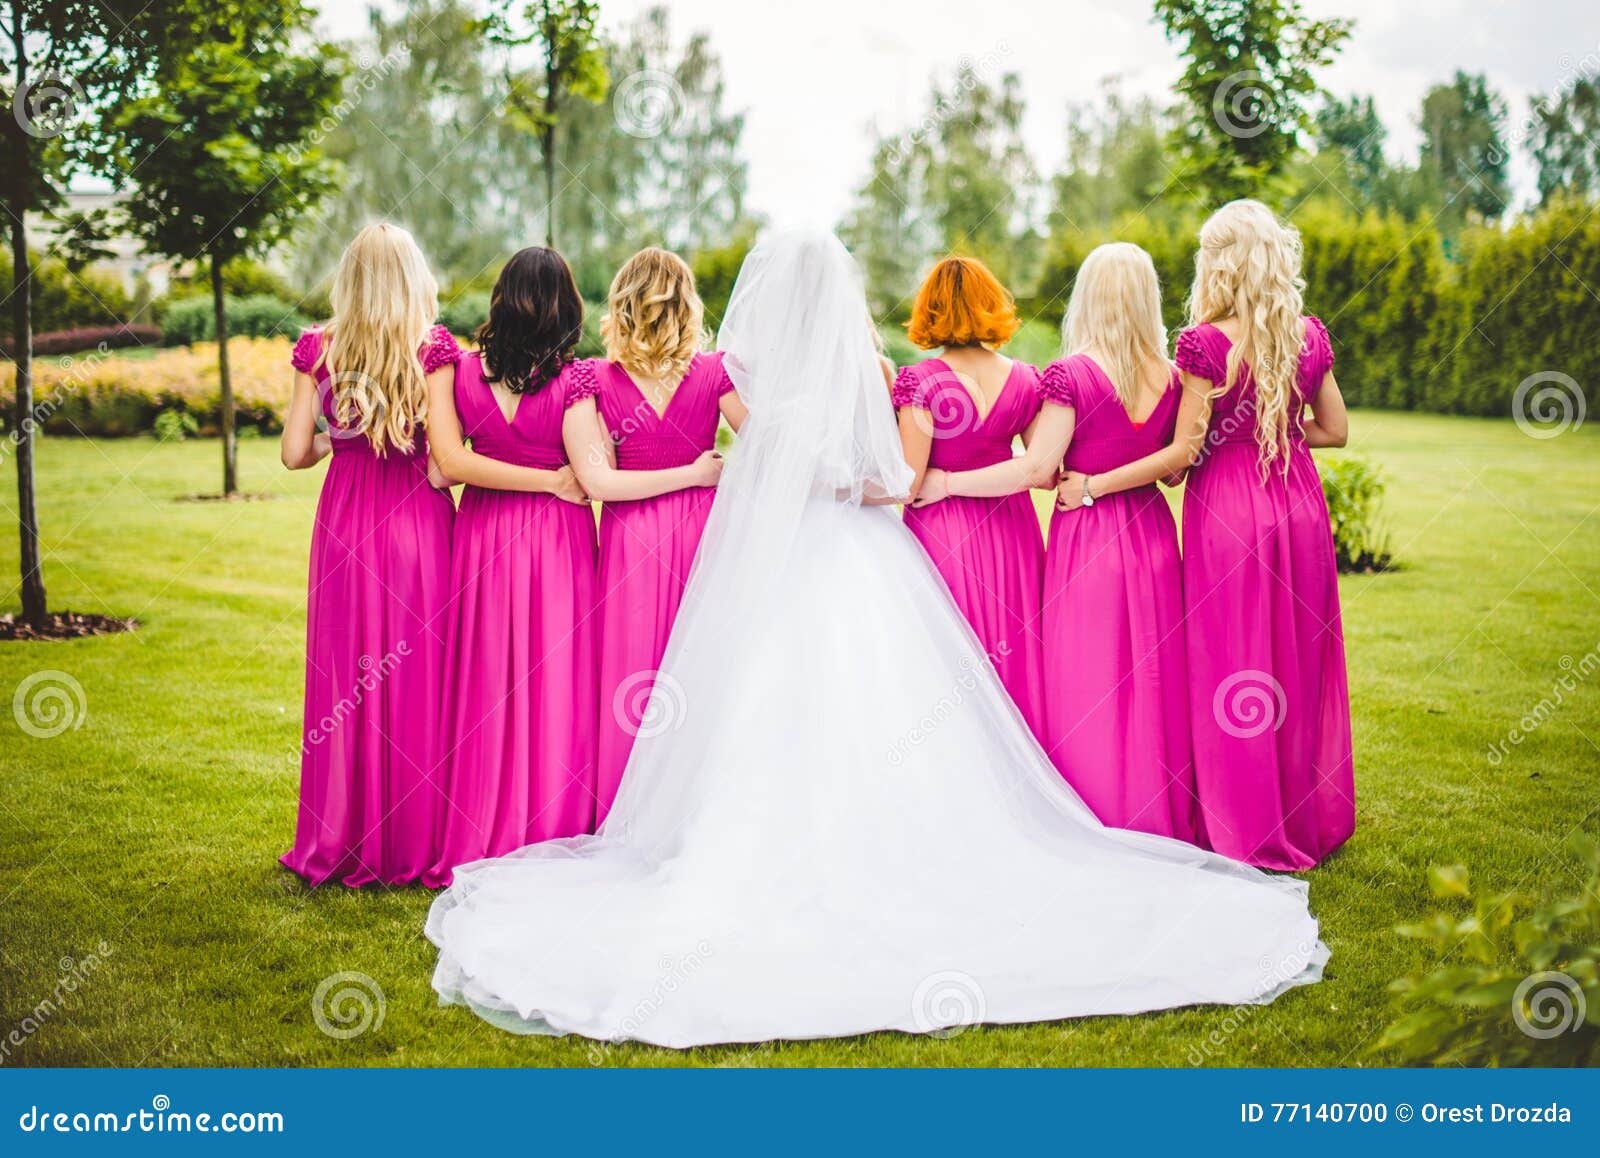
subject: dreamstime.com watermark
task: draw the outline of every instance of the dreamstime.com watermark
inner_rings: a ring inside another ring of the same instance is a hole
[[[291,759],[303,759],[314,748],[327,741],[359,708],[368,694],[374,691],[399,667],[402,660],[412,654],[409,642],[402,640],[379,660],[374,661],[370,655],[362,655],[357,662],[363,673],[357,680],[354,687],[322,718],[306,728],[302,744],[297,752],[291,754]]]
[[[18,1125],[22,1132],[32,1134],[90,1134],[285,1133],[284,1113],[277,1111],[204,1111],[196,1113],[171,1110],[171,1098],[164,1094],[156,1094],[149,1107],[127,1112],[100,1110],[60,1110],[32,1105],[19,1116]]]
[[[663,957],[660,963],[661,971],[650,989],[623,1018],[607,1041],[590,1042],[587,1058],[592,1066],[603,1065],[612,1045],[638,1039],[643,1028],[680,989],[685,986],[714,954],[714,948],[709,941],[701,939],[693,950],[677,957]]]
[[[0,1065],[9,1062],[14,1051],[24,1045],[36,1034],[60,1011],[68,997],[76,992],[104,967],[106,960],[114,954],[114,948],[109,942],[101,941],[92,952],[80,957],[63,956],[58,964],[60,972],[56,984],[41,1000],[37,1001],[19,1023],[11,1028],[0,1042]]]
[[[963,656],[960,663],[963,673],[956,683],[915,726],[896,740],[888,753],[888,761],[892,767],[901,767],[913,749],[922,745],[967,702],[968,695],[975,690],[979,681],[978,672],[986,666],[993,672],[998,658],[1008,657],[1012,650],[1007,642],[1001,641],[994,651],[983,656]]]
[[[1555,716],[1567,701],[1568,696],[1600,669],[1600,642],[1576,660],[1570,655],[1562,655],[1557,663],[1562,673],[1553,681],[1550,693],[1543,697],[1523,714],[1516,725],[1509,729],[1505,736],[1489,745],[1485,756],[1489,764],[1498,767],[1510,752]]]
[[[1191,1066],[1199,1066],[1220,1057],[1235,1035],[1248,1024],[1265,1005],[1261,1002],[1236,1004],[1230,1008],[1220,1024],[1198,1041],[1190,1045],[1186,1059]],[[1302,975],[1310,966],[1316,954],[1316,944],[1302,941],[1288,954],[1278,959],[1265,956],[1259,961],[1258,990],[1264,999],[1273,996]]]
[[[1583,1027],[1587,1014],[1586,998],[1581,986],[1575,978],[1563,972],[1543,971],[1527,976],[1517,987],[1511,1001],[1512,1018],[1519,1030],[1533,1039],[1550,1040],[1568,1032],[1576,1032]]]
[[[314,991],[311,1000],[313,1021],[322,1033],[336,1040],[348,1040],[381,1028],[386,1012],[386,997],[379,983],[369,975],[353,970],[329,975],[321,980]]]
[[[87,697],[82,685],[70,673],[52,669],[35,672],[23,678],[15,688],[12,703],[14,721],[24,733],[37,739],[50,739],[72,730],[80,729],[87,718]]]

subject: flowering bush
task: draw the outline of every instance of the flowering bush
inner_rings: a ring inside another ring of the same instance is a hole
[[[103,346],[108,349],[159,345],[163,335],[158,326],[139,324],[121,324],[112,326],[84,327],[33,334],[32,348],[34,356],[74,353],[93,350]],[[0,352],[9,357],[13,355],[10,340],[0,341]]]
[[[137,357],[96,352],[76,357],[42,358],[35,361],[35,416],[46,433],[78,433],[97,436],[122,436],[151,432],[159,412],[176,411],[193,416],[200,434],[214,434],[218,425],[219,386],[216,343],[208,342]],[[291,396],[290,338],[240,338],[229,340],[230,370],[240,426],[271,432],[279,430]],[[11,422],[15,383],[15,366],[4,364],[0,366],[0,422]]]

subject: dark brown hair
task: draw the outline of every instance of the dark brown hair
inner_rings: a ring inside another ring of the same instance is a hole
[[[517,252],[502,268],[492,293],[488,319],[477,331],[476,340],[481,349],[486,381],[502,383],[515,393],[535,392],[557,376],[572,359],[582,332],[584,306],[568,263],[556,250],[543,247],[528,247]]]

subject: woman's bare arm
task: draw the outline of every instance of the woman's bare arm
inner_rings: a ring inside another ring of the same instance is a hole
[[[307,469],[315,465],[331,451],[331,438],[327,434],[317,433],[316,425],[317,386],[311,375],[296,370],[294,377],[290,407],[285,419],[280,441],[280,459],[286,468],[292,470]]]
[[[691,465],[657,470],[626,470],[616,468],[611,440],[599,418],[593,398],[584,398],[567,409],[563,424],[563,436],[568,457],[585,492],[599,501],[622,501],[643,499],[687,488],[716,486],[722,470],[722,456],[714,451],[705,451]]]
[[[1311,416],[1301,422],[1308,446],[1312,448],[1337,448],[1346,446],[1348,441],[1348,413],[1341,393],[1331,369],[1325,375],[1310,404]]]
[[[1085,481],[1093,498],[1145,486],[1180,475],[1197,462],[1204,449],[1215,394],[1211,382],[1185,372],[1181,374],[1184,393],[1180,401],[1173,440],[1163,449],[1108,472],[1087,476],[1079,472],[1067,472],[1058,487],[1058,509],[1073,510],[1082,505]]]

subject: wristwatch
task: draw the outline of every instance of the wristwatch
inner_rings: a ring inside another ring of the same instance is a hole
[[[1083,492],[1081,505],[1085,507],[1093,507],[1095,500],[1089,489],[1089,476],[1085,474],[1083,482]]]

